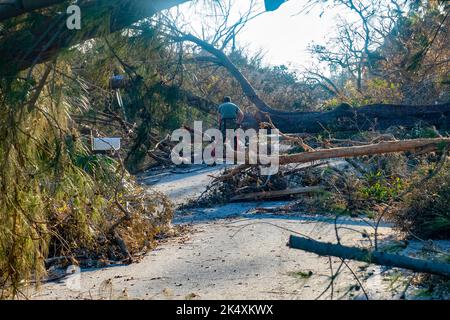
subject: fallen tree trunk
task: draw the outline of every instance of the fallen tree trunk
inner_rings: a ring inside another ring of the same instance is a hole
[[[334,131],[355,131],[372,129],[377,130],[384,130],[391,126],[411,127],[419,123],[445,129],[450,128],[450,102],[438,105],[425,105],[419,106],[407,105],[375,104],[354,108],[347,104],[343,104],[328,112],[293,112],[278,110],[266,103],[259,95],[257,91],[234,63],[224,52],[205,41],[191,34],[183,34],[172,37],[176,41],[188,41],[197,45],[216,58],[214,59],[205,59],[209,62],[213,61],[219,66],[223,67],[238,81],[244,94],[255,106],[260,111],[255,114],[256,122],[267,122],[269,116],[275,126],[284,133],[317,133],[325,130]],[[253,121],[248,127],[256,127]]]
[[[41,15],[37,23],[23,29],[4,30],[5,37],[0,37],[0,55],[2,59],[0,66],[0,75],[9,75],[28,68],[35,64],[51,60],[61,51],[84,41],[118,31],[158,12],[191,1],[190,0],[97,0],[77,3],[81,9],[83,21],[93,17],[89,23],[89,30],[69,30],[65,28],[67,16],[59,10],[50,16]],[[37,9],[50,9],[54,6],[64,4],[69,5],[73,3],[68,0],[0,0],[0,22],[28,13],[38,14]],[[266,9],[270,11],[276,10],[285,0],[265,0]],[[110,25],[106,27],[102,25],[104,21],[109,21]],[[32,49],[29,48],[32,43]]]
[[[265,191],[246,194],[239,195],[235,196],[230,199],[231,202],[237,201],[248,200],[254,200],[273,199],[286,197],[299,194],[306,193],[319,192],[323,190],[323,188],[319,186],[314,186],[312,187],[301,187],[290,189],[271,191]]]
[[[355,157],[359,156],[390,153],[409,151],[416,152],[426,151],[430,152],[450,147],[450,138],[436,138],[434,139],[416,139],[412,140],[390,141],[367,145],[316,150],[312,152],[307,152],[295,154],[280,156],[279,163],[281,165],[292,163],[304,163],[323,159]]]
[[[402,268],[420,272],[450,277],[450,264],[412,258],[407,256],[393,254],[377,251],[371,251],[364,249],[344,246],[337,244],[326,243],[291,235],[288,244],[290,248],[298,249],[324,256],[330,256],[370,263],[391,267]]]
[[[211,54],[218,59],[218,65],[225,67],[228,71],[239,83],[243,92],[252,103],[254,103],[258,110],[265,112],[276,112],[276,110],[272,108],[259,96],[254,88],[244,75],[240,71],[227,55],[221,50],[216,48],[209,43],[191,34],[183,34],[181,35],[172,37],[174,41],[181,42],[188,41],[193,43],[199,46],[203,49]]]
[[[423,105],[419,106],[405,105],[375,104],[354,108],[347,104],[343,104],[331,111],[327,112],[287,112],[271,110],[267,112],[276,127],[286,133],[301,133],[305,132],[312,133],[323,132],[324,130],[335,131],[384,130],[392,126],[412,127],[419,123],[430,126],[446,129],[450,128],[450,103],[435,105]],[[263,113],[256,114],[257,120],[264,121],[268,117]]]

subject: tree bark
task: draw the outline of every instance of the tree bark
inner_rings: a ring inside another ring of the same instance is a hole
[[[295,154],[280,156],[278,164],[283,165],[291,163],[305,163],[322,159],[354,157],[368,155],[391,153],[409,151],[416,152],[425,151],[430,152],[442,149],[449,148],[450,144],[450,138],[438,138],[434,139],[421,139],[407,140],[382,142],[375,144],[361,146],[345,147],[318,150],[311,152],[306,152]]]
[[[393,254],[377,251],[371,251],[354,247],[349,247],[336,244],[326,243],[291,235],[289,241],[289,247],[291,248],[303,250],[309,252],[315,253],[321,256],[332,256],[344,259],[348,259],[380,265],[408,269],[413,271],[440,275],[446,277],[450,277],[450,264],[412,258],[406,256]]]
[[[420,123],[423,125],[434,126],[438,128],[446,129],[450,128],[450,103],[436,105],[423,105],[419,106],[407,105],[375,104],[354,108],[346,104],[339,106],[333,110],[328,112],[294,112],[290,113],[282,112],[268,112],[268,114],[277,128],[286,133],[316,133],[326,131],[345,131],[384,130],[392,126],[412,127]],[[259,113],[256,117],[262,121],[266,118],[265,114]]]

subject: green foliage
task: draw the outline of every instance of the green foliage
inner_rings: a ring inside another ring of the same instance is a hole
[[[132,220],[117,227],[118,234],[122,236],[131,253],[139,252],[150,246],[156,234],[163,231],[172,214],[170,204],[163,195],[146,193],[135,183],[119,162],[105,155],[95,155],[90,153],[86,146],[87,138],[80,135],[76,127],[71,126],[68,114],[77,109],[67,94],[77,90],[69,90],[58,75],[53,74],[50,81],[49,72],[56,67],[37,66],[29,81],[1,79],[4,85],[0,90],[0,283],[1,292],[0,298],[13,297],[19,294],[22,286],[32,279],[39,281],[45,274],[45,259],[49,256],[62,256],[75,257],[79,255],[113,259],[121,258],[119,250],[115,248],[108,227],[125,215],[116,204],[128,202]],[[78,95],[82,94],[82,89],[78,86]],[[61,69],[66,67],[62,64],[57,66]],[[98,238],[106,239],[99,243]],[[39,83],[45,84],[40,88]]]
[[[374,77],[365,81],[364,86],[365,86],[363,91],[359,91],[351,81],[347,81],[345,88],[345,96],[337,98],[327,102],[327,105],[333,106],[334,105],[338,105],[343,102],[349,103],[350,105],[357,106],[372,104],[397,104],[401,103],[403,96],[400,85],[378,77]]]
[[[310,278],[313,274],[313,272],[311,271],[291,271],[293,272],[288,272],[288,275],[293,276],[291,277],[302,279],[306,279]]]
[[[424,127],[419,124],[412,128],[410,134],[411,138],[437,138],[439,137],[439,133],[437,132],[436,128],[432,127]]]
[[[444,103],[449,100],[448,76],[450,64],[449,59],[448,32],[450,21],[446,15],[449,7],[438,1],[413,1],[410,10],[399,11],[387,1],[367,2],[360,13],[372,22],[368,26],[369,35],[365,31],[363,21],[352,22],[344,21],[337,26],[336,34],[325,44],[315,44],[310,47],[311,52],[318,62],[328,65],[331,76],[327,76],[340,91],[324,103],[325,106],[335,106],[344,101],[355,106],[377,103],[410,104],[417,105],[424,104]],[[320,77],[315,80],[327,87],[329,83]],[[391,30],[375,27],[377,25],[391,25]],[[339,5],[349,1],[334,1]]]
[[[364,176],[367,186],[362,187],[360,191],[363,197],[367,199],[371,199],[381,203],[381,202],[385,202],[399,195],[399,194],[404,188],[401,178],[397,177],[385,177],[382,172],[383,171],[379,170],[374,173],[369,173]]]

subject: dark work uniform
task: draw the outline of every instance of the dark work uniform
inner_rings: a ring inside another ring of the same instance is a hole
[[[234,130],[238,128],[238,126],[236,122],[237,121],[237,117],[240,111],[241,111],[237,105],[233,103],[229,102],[221,104],[218,108],[218,112],[220,113],[221,117],[220,129],[225,139],[226,135],[226,130],[228,129],[232,129]]]
[[[231,129],[235,130],[238,129],[237,118],[241,110],[235,103],[227,102],[222,104],[218,106],[218,111],[221,116],[220,130],[221,130],[223,138],[223,142],[225,143],[226,137],[226,130]],[[234,142],[234,150],[237,150],[237,138],[235,135]],[[225,149],[224,152],[225,155]]]

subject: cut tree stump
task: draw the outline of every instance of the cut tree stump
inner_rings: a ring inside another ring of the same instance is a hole
[[[283,190],[269,191],[265,191],[259,192],[240,195],[235,196],[230,199],[231,202],[246,200],[255,200],[270,199],[281,198],[299,194],[306,193],[318,192],[323,191],[323,188],[319,186],[313,186],[309,187],[301,187]]]
[[[326,243],[302,237],[291,235],[288,244],[290,248],[303,250],[309,252],[315,253],[321,256],[330,256],[370,263],[391,267],[402,268],[412,270],[416,272],[428,273],[442,276],[450,278],[450,264],[446,263],[432,261],[413,258],[406,256],[387,253],[378,251],[374,251],[353,247],[343,246],[338,244]]]

